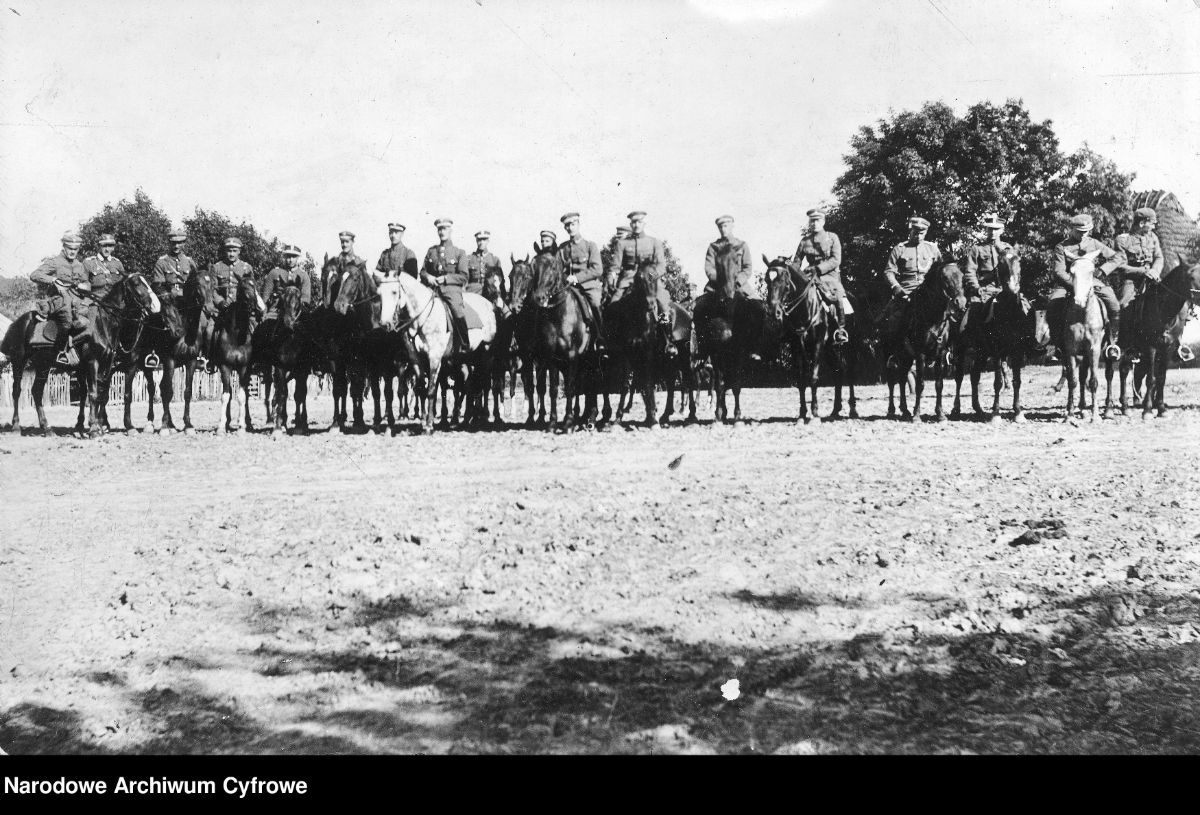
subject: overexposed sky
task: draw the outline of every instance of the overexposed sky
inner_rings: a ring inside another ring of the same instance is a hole
[[[42,257],[58,252],[60,233],[141,186],[177,222],[197,205],[244,219],[315,255],[336,251],[339,230],[356,231],[358,252],[373,262],[387,243],[387,222],[407,223],[406,243],[419,252],[436,242],[435,217],[454,218],[456,244],[473,250],[475,230],[489,228],[497,255],[525,254],[531,242],[567,210],[581,211],[585,236],[602,243],[632,208],[649,212],[647,231],[670,242],[693,280],[701,279],[705,247],[717,236],[713,218],[728,211],[756,255],[793,251],[808,207],[827,200],[855,128],[929,100],[944,100],[960,112],[977,101],[1023,97],[1035,120],[1052,119],[1065,152],[1087,143],[1137,175],[1136,189],[1172,189],[1193,217],[1200,209],[1200,15],[1197,0],[1017,0],[1010,2],[963,0],[639,0],[447,0],[416,2],[281,0],[6,0],[0,7],[0,275],[28,274]]]

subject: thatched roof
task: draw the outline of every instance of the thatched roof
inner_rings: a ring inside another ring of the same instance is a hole
[[[1158,219],[1156,231],[1162,245],[1166,268],[1172,268],[1181,257],[1191,262],[1197,262],[1200,258],[1196,255],[1200,249],[1200,227],[1183,209],[1177,198],[1173,194],[1163,191],[1138,192],[1133,196],[1132,205],[1133,209],[1150,207],[1156,210]]]

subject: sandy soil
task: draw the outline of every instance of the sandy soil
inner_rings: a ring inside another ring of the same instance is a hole
[[[796,427],[794,391],[748,391],[743,406],[750,417],[782,417],[737,428],[700,427],[561,436],[529,432],[383,436],[215,437],[216,405],[201,404],[196,435],[115,434],[89,443],[68,436],[72,410],[51,411],[61,437],[0,435],[0,746],[7,752],[245,752],[1194,752],[1200,749],[1200,375],[1171,373],[1169,418],[1063,425],[1053,369],[1042,369],[1027,387],[1030,423],[888,423],[881,388],[866,389],[865,420]],[[331,412],[328,394],[311,400],[311,415],[324,428]]]

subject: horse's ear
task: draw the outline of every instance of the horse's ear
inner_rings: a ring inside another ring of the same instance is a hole
[[[762,255],[761,255],[763,262],[766,266],[770,266],[771,265],[771,261],[767,258],[765,254],[764,254]]]
[[[535,255],[540,254],[540,245],[536,241],[532,243]]]
[[[516,262],[515,258],[512,253],[511,251],[510,254],[510,263],[515,266]]]
[[[530,260],[530,256],[527,252],[527,254],[524,260],[525,263],[528,264]]]

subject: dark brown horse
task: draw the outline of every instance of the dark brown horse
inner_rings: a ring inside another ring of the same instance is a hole
[[[294,433],[303,434],[308,432],[307,399],[308,378],[318,351],[310,336],[311,327],[307,323],[312,311],[304,311],[301,302],[301,291],[295,286],[286,286],[281,290],[276,306],[276,318],[260,325],[255,335],[253,351],[256,364],[264,364],[269,370],[269,379],[265,377],[265,396],[270,414],[273,433],[279,435],[286,432],[287,418],[288,380],[294,381]]]
[[[726,392],[732,390],[734,403],[733,422],[741,421],[740,395],[743,373],[748,363],[751,351],[760,346],[765,316],[763,302],[748,298],[737,291],[735,275],[730,271],[724,275],[723,283],[697,304],[693,315],[698,357],[710,359],[712,375],[711,384],[716,393],[715,418],[719,423],[727,420]],[[718,253],[717,268],[725,271],[732,245],[727,243]]]
[[[41,431],[46,435],[52,435],[42,404],[45,385],[52,369],[76,371],[87,388],[88,433],[92,438],[103,432],[104,422],[102,407],[108,400],[108,386],[114,361],[119,355],[131,352],[138,344],[148,316],[160,312],[160,302],[141,274],[130,274],[111,287],[102,299],[93,302],[88,311],[85,331],[76,337],[74,346],[80,360],[76,367],[67,369],[57,363],[53,340],[47,341],[41,338],[35,312],[29,312],[17,319],[9,328],[0,344],[0,351],[11,359],[13,374],[12,399],[14,408],[11,429],[20,432],[19,401],[23,371],[28,366],[36,371],[32,393]],[[81,402],[77,431],[84,432],[84,404]]]
[[[512,377],[508,384],[510,399],[514,392],[519,356],[515,340],[515,324],[518,307],[511,302],[502,273],[494,269],[484,277],[481,296],[493,305],[497,326],[492,358],[492,369],[490,377],[490,395],[492,406],[492,423],[499,428],[505,426],[504,409],[506,378]],[[486,416],[489,393],[485,393],[483,409]],[[510,257],[513,261],[512,275],[517,275],[516,261]],[[524,274],[531,274],[526,260]]]
[[[954,343],[955,395],[951,416],[961,416],[961,385],[967,362],[971,361],[970,374],[972,407],[976,414],[982,416],[984,412],[979,401],[979,384],[982,373],[991,361],[994,365],[994,395],[991,410],[991,422],[999,422],[1001,393],[1004,385],[1004,362],[1008,362],[1012,373],[1013,421],[1019,423],[1026,421],[1020,400],[1023,367],[1026,355],[1034,341],[1037,322],[1037,314],[1021,296],[1021,274],[1019,257],[1013,252],[1007,251],[999,260],[997,272],[1000,289],[989,302],[977,302],[969,305],[964,329],[956,333]]]
[[[209,354],[210,362],[220,370],[222,385],[222,399],[221,414],[218,420],[217,433],[221,434],[227,431],[242,432],[253,429],[249,400],[250,373],[252,362],[252,338],[255,328],[265,309],[251,275],[247,274],[238,282],[234,299],[219,310],[214,327]],[[233,384],[233,374],[238,376],[238,389],[242,392],[239,400]],[[244,427],[240,422],[244,415]]]
[[[947,261],[935,270],[931,270],[919,286],[914,290],[901,315],[901,327],[887,363],[887,378],[889,393],[888,418],[896,417],[894,397],[895,388],[899,385],[901,418],[920,421],[920,401],[922,396],[927,365],[932,361],[935,375],[936,403],[935,417],[937,421],[947,421],[943,407],[943,382],[955,333],[966,307],[961,270],[956,261]],[[911,369],[915,378],[913,411],[909,414],[906,387]]]
[[[142,371],[148,392],[147,425],[153,429],[155,393],[154,374],[160,369],[159,390],[162,406],[161,434],[167,434],[177,430],[170,410],[174,394],[174,372],[179,365],[185,368],[183,432],[193,431],[190,415],[193,379],[197,365],[205,365],[204,350],[209,346],[217,312],[213,304],[214,281],[208,270],[198,270],[184,283],[179,306],[164,300],[158,319],[150,318],[137,348],[120,362],[125,377],[124,394],[124,426],[127,431],[134,430],[131,415],[133,377],[138,370]]]
[[[532,299],[527,308],[532,311],[532,324],[530,354],[541,370],[551,373],[551,427],[557,422],[557,378],[562,375],[565,406],[560,430],[573,429],[578,423],[586,426],[595,424],[597,409],[597,391],[602,379],[599,356],[595,348],[596,339],[586,317],[591,306],[580,291],[566,283],[563,266],[555,245],[536,254],[532,263],[533,279]],[[583,414],[579,414],[578,397],[587,396]],[[543,375],[539,372],[539,392],[543,382]]]
[[[1142,415],[1144,420],[1156,409],[1158,417],[1166,415],[1168,408],[1164,399],[1165,378],[1169,360],[1177,354],[1184,360],[1190,359],[1190,351],[1181,353],[1180,341],[1193,307],[1200,307],[1200,264],[1191,264],[1181,257],[1177,265],[1159,280],[1147,279],[1144,291],[1137,295],[1125,312],[1128,316],[1122,323],[1121,345],[1126,351],[1119,364],[1120,380],[1120,411],[1126,416],[1128,407],[1126,382],[1131,369],[1135,372],[1135,383],[1145,377],[1142,394]],[[1104,415],[1109,416],[1112,406],[1112,383],[1114,361],[1109,358],[1106,362],[1107,393]],[[1132,359],[1135,355],[1141,358],[1135,369]]]
[[[801,268],[798,262],[781,257],[769,262],[764,255],[763,259],[767,264],[767,312],[782,328],[783,339],[789,346],[799,394],[799,411],[797,421],[806,424],[821,420],[818,404],[818,387],[823,365],[832,368],[836,383],[834,410],[830,418],[840,416],[842,379],[846,368],[842,347],[833,345],[833,332],[837,327],[836,317],[821,295],[815,267]],[[852,399],[850,416],[856,417]]]

